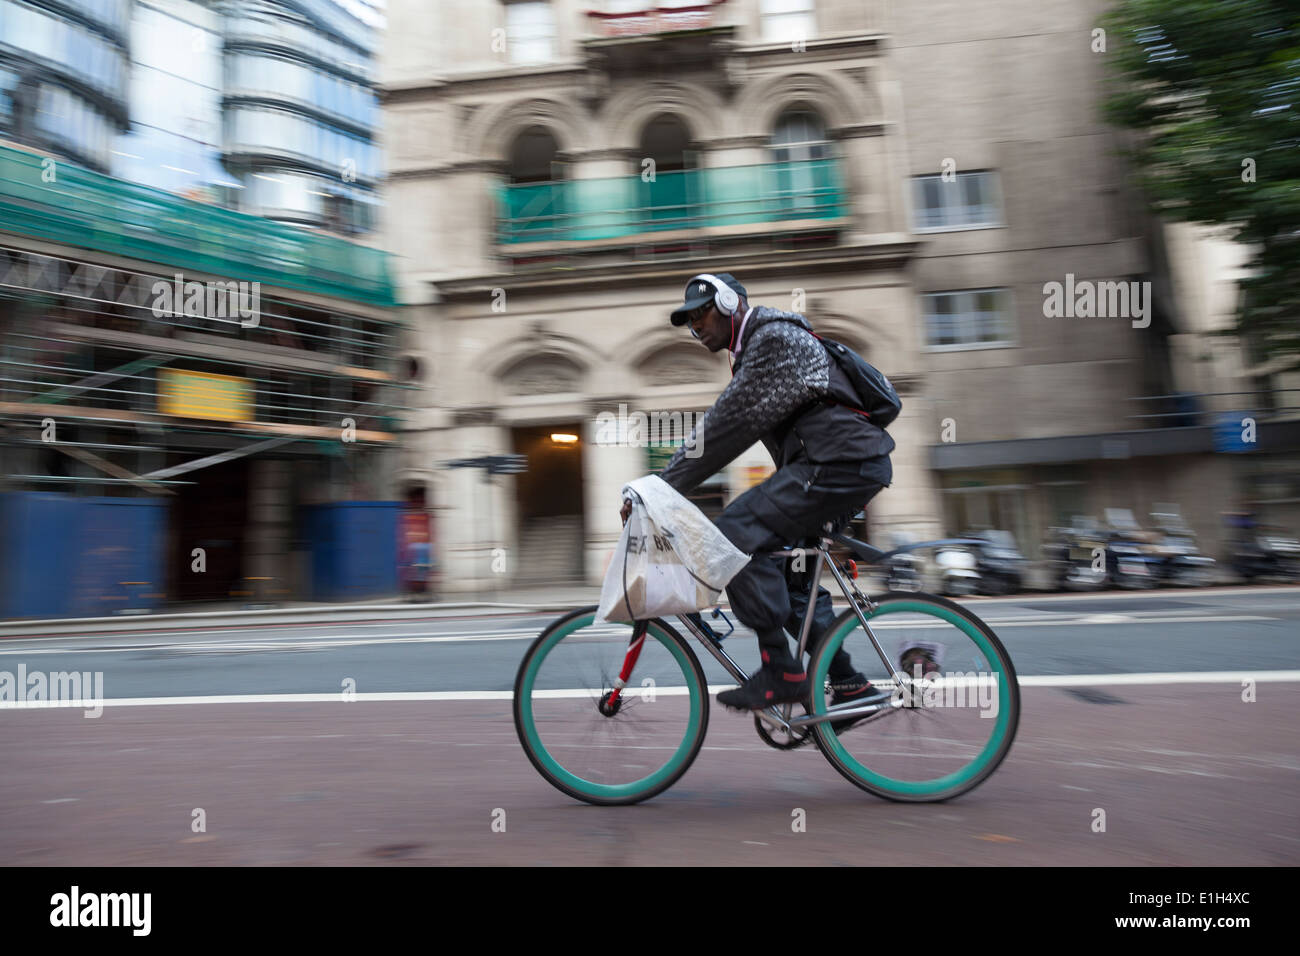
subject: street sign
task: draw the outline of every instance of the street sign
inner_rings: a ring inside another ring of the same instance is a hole
[[[523,455],[512,454],[508,455],[494,456],[488,468],[490,474],[518,474],[526,472],[528,464],[527,456]]]
[[[485,456],[477,458],[451,460],[444,463],[444,467],[451,468],[483,468],[490,474],[518,474],[526,472],[528,463],[527,456],[515,454],[505,455]]]

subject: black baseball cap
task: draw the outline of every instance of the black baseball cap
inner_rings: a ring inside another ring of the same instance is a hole
[[[698,273],[686,286],[684,297],[684,304],[671,313],[671,321],[674,326],[683,326],[687,321],[690,313],[713,300],[717,291],[715,286],[707,280],[698,278]],[[717,273],[713,276],[732,289],[742,298],[748,298],[745,288],[730,273]]]

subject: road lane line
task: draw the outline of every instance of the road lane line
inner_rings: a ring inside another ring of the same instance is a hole
[[[272,703],[318,703],[449,701],[511,701],[514,691],[428,691],[422,692],[387,692],[355,693],[346,701],[341,693],[220,695],[177,697],[127,698],[96,700],[47,701],[0,701],[0,710],[23,710],[61,708],[91,708],[97,706],[153,706],[213,704]],[[1239,683],[1245,680],[1260,682],[1300,682],[1300,670],[1267,670],[1079,675],[1033,675],[1019,677],[1019,686],[1030,687],[1152,685],[1194,683]],[[552,699],[582,698],[591,696],[591,691],[579,689],[556,689],[537,692],[538,697]],[[688,688],[656,686],[655,693],[660,696],[685,696]],[[735,684],[715,684],[708,687],[709,694],[730,688]]]

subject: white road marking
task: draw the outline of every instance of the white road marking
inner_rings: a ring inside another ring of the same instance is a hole
[[[513,691],[428,691],[422,692],[378,692],[354,694],[346,701],[340,692],[308,694],[260,694],[106,699],[102,700],[36,701],[0,701],[0,710],[64,708],[92,708],[96,706],[151,706],[213,704],[282,703],[420,702],[435,701],[513,701]],[[1275,671],[1245,671],[1023,676],[1018,679],[1021,686],[1040,687],[1147,685],[1194,683],[1221,683],[1238,684],[1245,679],[1260,682],[1300,682],[1300,670],[1279,670]],[[593,691],[581,689],[540,690],[535,696],[548,699],[580,699],[592,696]],[[654,689],[657,696],[685,696],[689,692],[685,686],[669,687],[659,686]],[[710,694],[736,686],[732,683],[708,686]]]
[[[992,629],[1015,627],[1094,627],[1101,623],[1110,624],[1206,623],[1213,622],[1266,621],[1280,620],[1276,617],[1252,615],[1144,616],[1135,614],[1131,616],[1125,615],[1086,615],[1063,620],[1058,616],[1051,619],[1041,619],[1027,620],[1023,618],[1000,620],[988,620],[984,622]],[[872,622],[872,630],[950,628],[951,624],[944,622],[913,623],[909,622],[889,622],[883,618],[878,622]]]

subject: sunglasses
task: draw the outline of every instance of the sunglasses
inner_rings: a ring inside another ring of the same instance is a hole
[[[705,316],[712,307],[708,302],[705,305],[701,306],[687,315],[687,324],[690,329],[692,336],[698,339],[701,338],[694,327],[695,323]]]

